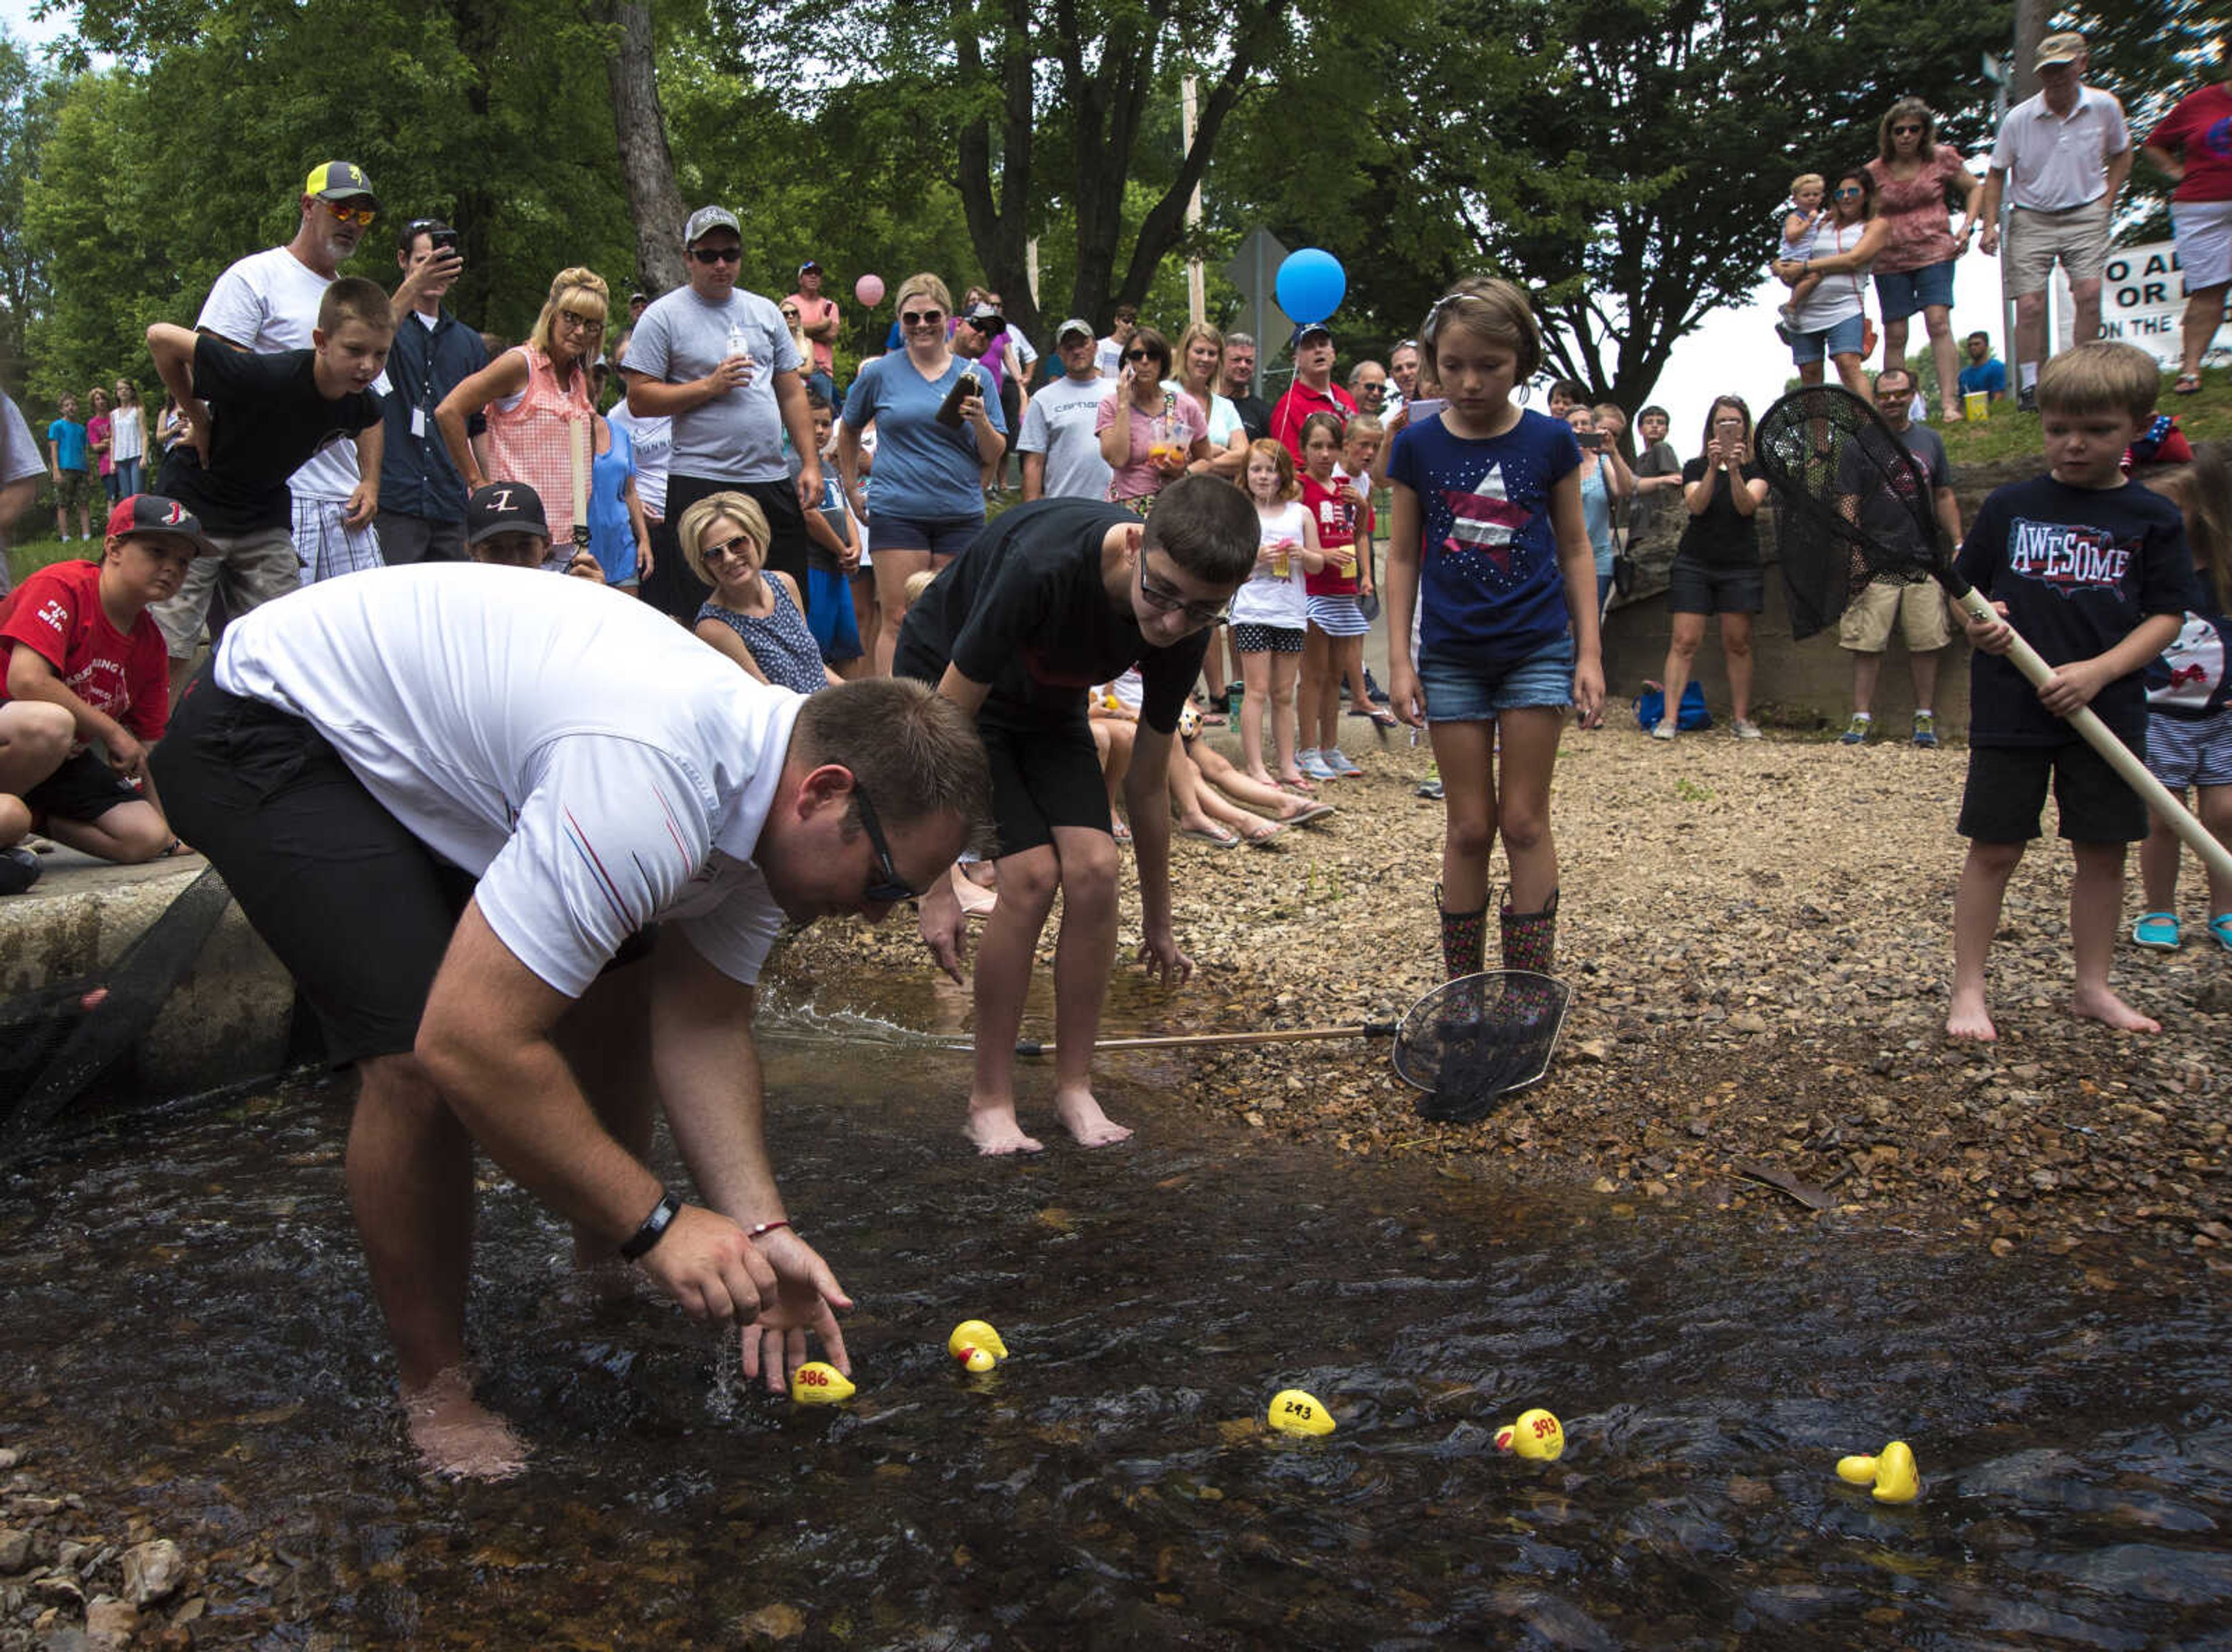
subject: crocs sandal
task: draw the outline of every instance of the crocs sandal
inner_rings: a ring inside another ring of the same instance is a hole
[[[2232,914],[2223,914],[2212,919],[2208,927],[2209,934],[2228,951],[2232,951]]]
[[[2133,943],[2142,948],[2167,951],[2177,950],[2183,942],[2180,921],[2173,912],[2160,911],[2144,914],[2133,924],[2131,933]],[[2226,940],[2227,947],[2232,947],[2232,940]]]

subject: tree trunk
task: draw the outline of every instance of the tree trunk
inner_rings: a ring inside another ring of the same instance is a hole
[[[680,237],[687,215],[677,185],[657,89],[652,12],[648,0],[612,0],[607,16],[617,31],[607,68],[622,172],[636,229],[639,286],[655,296],[685,284],[687,277]]]

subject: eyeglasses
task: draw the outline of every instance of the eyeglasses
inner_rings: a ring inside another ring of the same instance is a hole
[[[862,895],[864,904],[886,904],[918,898],[918,891],[900,878],[869,797],[856,775],[853,792],[860,823],[867,836],[878,863],[878,876],[868,883]]]
[[[703,547],[702,555],[709,562],[745,554],[747,550],[756,546],[749,535],[741,534],[726,541]]]
[[[741,263],[741,245],[715,248],[691,248],[690,256],[698,262],[707,265],[716,265],[723,263]]]
[[[1895,125],[1890,129],[1894,135],[1911,134],[1918,134],[1925,130],[1925,126],[1918,123]]]
[[[600,332],[606,324],[604,316],[599,315],[591,315],[561,307],[557,313],[557,316],[588,332]]]
[[[938,325],[944,321],[944,313],[941,309],[932,308],[920,311],[902,311],[900,317],[903,325],[910,327]]]
[[[367,227],[375,219],[377,209],[371,206],[349,206],[328,200],[324,204],[338,222]]]
[[[1143,552],[1138,564],[1139,592],[1150,605],[1162,612],[1178,612],[1197,628],[1223,623],[1227,616],[1227,604],[1223,601],[1210,603],[1187,600],[1179,592],[1158,580],[1151,580],[1147,573]]]

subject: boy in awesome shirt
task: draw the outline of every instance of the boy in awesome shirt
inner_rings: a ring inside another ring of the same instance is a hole
[[[101,858],[131,864],[178,852],[145,771],[148,748],[161,737],[170,715],[166,653],[162,634],[146,609],[178,591],[195,557],[218,554],[193,515],[167,496],[140,493],[112,509],[100,561],[68,560],[36,571],[0,607],[0,648],[6,658],[0,726],[9,737],[0,751],[0,790],[21,798],[35,822],[55,839]],[[106,760],[89,748],[97,740]]]
[[[2008,881],[2038,826],[2049,778],[2054,787],[2061,835],[2073,849],[2070,930],[2075,981],[2070,1011],[2124,1031],[2160,1031],[2111,990],[2108,970],[2120,921],[2126,845],[2148,836],[2146,804],[2064,719],[2087,704],[2127,748],[2144,752],[2146,724],[2142,671],[2177,635],[2196,582],[2178,509],[2122,475],[2121,455],[2151,412],[2160,381],[2154,360],[2132,345],[2095,340],[2052,359],[2038,379],[2037,396],[2050,475],[1997,489],[1979,509],[1956,566],[2004,619],[1965,620],[1973,644],[1969,767],[1957,830],[1970,840],[1955,905],[1955,974],[1947,1030],[1953,1039],[1995,1040],[1987,1006],[1985,968]],[[2034,690],[2006,657],[2018,632],[2055,671],[2046,685]]]

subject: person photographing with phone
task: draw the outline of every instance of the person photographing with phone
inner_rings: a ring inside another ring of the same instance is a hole
[[[868,526],[868,547],[882,617],[873,647],[877,675],[888,675],[906,604],[905,584],[915,573],[942,568],[975,539],[986,524],[982,478],[1006,451],[1005,420],[983,368],[955,355],[946,324],[953,310],[949,290],[938,275],[923,271],[901,282],[895,301],[905,347],[866,363],[847,396],[838,430],[838,463],[847,501]],[[860,431],[873,420],[878,431],[873,481],[862,482]]]
[[[1145,517],[1157,496],[1197,462],[1205,465],[1210,457],[1208,413],[1194,396],[1171,381],[1172,353],[1167,340],[1153,327],[1139,327],[1128,341],[1113,391],[1102,402],[1095,420],[1102,457],[1113,469],[1106,498]]]
[[[1703,453],[1684,463],[1683,497],[1689,515],[1670,574],[1669,603],[1673,629],[1664,671],[1666,715],[1651,731],[1654,740],[1672,740],[1676,735],[1675,716],[1710,614],[1719,614],[1721,641],[1732,700],[1731,732],[1740,739],[1758,740],[1762,733],[1749,717],[1753,669],[1751,638],[1753,619],[1764,606],[1764,577],[1760,560],[1756,514],[1768,485],[1754,462],[1751,449],[1752,422],[1747,404],[1738,396],[1716,398],[1707,416]]]
[[[435,409],[457,386],[489,365],[478,330],[459,321],[443,302],[463,269],[458,232],[438,219],[421,217],[406,222],[398,234],[396,257],[404,277],[392,295],[395,336],[388,360],[380,494],[383,509],[374,522],[383,560],[392,567],[426,560],[465,560],[466,486],[435,422]],[[486,417],[477,412],[465,422],[469,443],[484,437]]]

